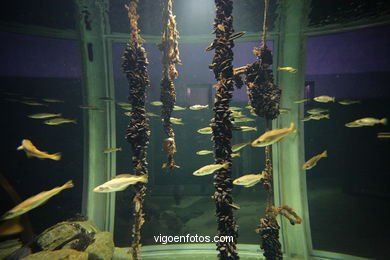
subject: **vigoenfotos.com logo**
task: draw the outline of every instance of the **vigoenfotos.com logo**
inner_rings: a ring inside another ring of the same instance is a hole
[[[175,235],[177,236],[165,235],[159,234],[158,236],[154,236],[155,243],[159,243],[164,245],[170,243],[207,243],[228,242],[233,242],[233,237],[231,236],[205,236],[196,234],[194,235],[187,234],[185,235]]]

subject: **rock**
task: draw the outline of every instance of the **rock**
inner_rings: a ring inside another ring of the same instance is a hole
[[[65,259],[70,260],[88,260],[88,253],[84,252],[77,251],[72,249],[61,249],[63,250],[47,251],[43,251],[36,253],[35,253],[24,258],[21,259],[25,260],[61,260]]]
[[[113,255],[114,249],[113,235],[109,232],[100,232],[95,235],[95,241],[90,245],[89,245],[85,251],[89,253],[89,260],[111,260]]]

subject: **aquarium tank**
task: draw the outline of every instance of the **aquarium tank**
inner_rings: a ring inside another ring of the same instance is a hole
[[[2,119],[2,139],[0,179],[0,259],[52,260],[57,259],[180,259],[276,259],[306,260],[313,259],[389,259],[390,179],[390,3],[384,0],[87,0],[21,0],[4,2],[0,10],[0,103]]]

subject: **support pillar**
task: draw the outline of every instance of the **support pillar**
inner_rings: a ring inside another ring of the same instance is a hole
[[[114,98],[114,90],[112,80],[109,76],[112,74],[111,57],[112,48],[110,42],[105,41],[104,34],[109,33],[108,10],[108,0],[76,0],[78,20],[79,24],[82,65],[83,95],[83,105],[92,106],[104,109],[104,112],[93,110],[84,110],[84,185],[83,190],[82,213],[95,223],[98,228],[104,230],[113,232],[115,207],[114,206],[115,194],[102,194],[93,192],[93,188],[109,180],[115,173],[116,158],[114,153],[106,154],[102,153],[104,149],[115,147],[115,107],[114,102],[109,102],[99,99],[102,97],[107,97]]]
[[[289,127],[290,123],[294,122],[298,132],[285,138],[275,146],[273,151],[275,166],[275,200],[276,206],[285,205],[292,207],[303,220],[302,224],[292,226],[284,217],[281,221],[282,233],[282,242],[286,259],[295,259],[306,260],[310,258],[312,248],[310,230],[305,172],[301,170],[302,165],[304,162],[304,132],[303,124],[300,120],[303,113],[303,104],[295,104],[293,101],[303,99],[304,81],[304,68],[305,60],[306,40],[303,34],[306,25],[309,8],[310,0],[281,0],[279,29],[280,35],[277,45],[278,58],[277,63],[278,67],[292,67],[298,69],[298,73],[291,73],[283,71],[278,71],[277,77],[279,85],[282,89],[281,107],[290,109],[288,114],[280,116],[278,120],[275,120],[273,128]]]

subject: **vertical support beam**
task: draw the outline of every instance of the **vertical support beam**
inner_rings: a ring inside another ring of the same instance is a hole
[[[284,250],[287,259],[310,259],[311,250],[312,250],[307,197],[305,172],[300,169],[304,161],[304,144],[303,125],[300,119],[303,112],[303,105],[292,103],[296,100],[303,99],[304,79],[304,72],[306,40],[303,34],[306,25],[309,8],[310,0],[281,0],[280,22],[279,25],[280,36],[277,47],[278,57],[278,67],[290,66],[298,69],[298,73],[278,72],[278,84],[282,89],[282,107],[290,109],[289,113],[280,117],[274,124],[274,128],[283,127],[288,127],[292,121],[296,126],[298,132],[285,138],[274,148],[274,161],[276,164],[275,170],[276,176],[275,181],[276,205],[281,205],[285,204],[291,207],[304,219],[302,224],[292,226],[284,217],[282,220],[282,230]]]
[[[94,110],[84,110],[84,184],[83,191],[82,212],[100,228],[104,230],[113,231],[114,201],[114,194],[100,194],[92,192],[93,188],[105,182],[110,179],[115,171],[115,155],[111,154],[104,154],[103,150],[109,147],[115,147],[115,112],[114,102],[101,101],[100,97],[109,97],[114,98],[113,83],[110,77],[111,65],[111,45],[108,46],[103,36],[105,33],[109,33],[109,25],[107,12],[108,4],[108,0],[76,0],[76,4],[78,8],[78,21],[80,25],[80,38],[83,76],[83,104],[104,109],[104,113]]]

